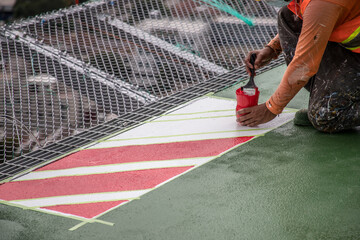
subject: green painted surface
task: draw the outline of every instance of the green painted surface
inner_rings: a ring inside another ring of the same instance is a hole
[[[182,176],[152,192],[148,193],[139,200],[135,200],[99,218],[116,224],[112,227],[96,223],[88,224],[72,232],[67,230],[80,222],[78,221],[17,208],[0,205],[0,239],[277,239],[360,239],[360,132],[354,131],[333,135],[320,133],[311,127],[297,127],[291,122],[236,149],[213,161]],[[261,91],[261,98],[266,100],[277,85],[284,68],[280,67],[256,77],[256,81]],[[291,103],[291,107],[301,108],[307,106],[307,93],[303,92]],[[217,94],[219,96],[230,96],[237,86]]]

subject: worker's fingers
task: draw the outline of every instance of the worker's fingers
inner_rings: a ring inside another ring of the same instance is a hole
[[[250,62],[250,60],[245,60],[246,67],[251,68],[253,68],[253,66]]]
[[[272,56],[273,52],[268,49],[270,48],[264,48],[262,49],[249,52],[249,53],[245,59],[246,69],[247,67],[247,72],[249,73],[251,68],[253,68],[252,64],[250,63],[250,59],[252,54],[256,54],[256,58],[254,64],[254,66],[255,70],[259,69],[264,66],[268,64],[272,59]]]
[[[241,125],[246,126],[251,123],[255,121],[254,118],[251,118],[246,120],[240,121],[239,119],[238,123]]]
[[[242,108],[244,109],[240,109],[237,113],[237,114],[242,115],[247,114],[251,112],[251,108]]]
[[[244,126],[253,127],[258,125],[264,123],[268,122],[275,118],[276,115],[269,111],[267,108],[265,103],[251,107],[242,109],[238,111],[237,112],[238,116],[237,121],[240,125]]]
[[[253,121],[253,122],[246,125],[246,126],[250,127],[254,127],[258,125],[259,125],[257,121]]]
[[[245,62],[246,66],[246,70],[249,76],[250,74],[251,76],[251,69],[253,68],[251,64],[249,63],[251,62]]]
[[[255,126],[257,125],[257,123],[256,119],[252,118],[249,119],[245,121],[240,122],[239,121],[240,125],[245,126],[250,126],[248,127]]]
[[[251,73],[250,69],[253,69],[254,68],[252,64],[250,62],[251,55],[254,54],[258,55],[258,51],[251,51],[251,53],[250,51],[244,60],[246,66],[246,70],[249,75],[251,75]]]
[[[237,123],[238,121],[241,125],[245,125],[245,123],[249,123],[253,122],[255,118],[254,118],[253,114],[250,113],[245,115],[239,116],[238,120],[237,118]]]
[[[245,58],[246,59],[244,59],[246,63],[250,63],[250,59],[252,54],[256,52],[255,51],[252,51],[248,52],[248,53]]]
[[[264,58],[263,54],[259,53],[258,55],[257,53],[257,57],[254,63],[254,65],[255,69],[259,69],[262,65],[264,60]]]
[[[257,105],[255,106],[241,109],[237,112],[239,117],[238,116],[237,123],[238,121],[240,125],[245,126],[250,126],[248,127],[257,126],[259,123],[259,118],[260,120],[258,113],[259,105]]]

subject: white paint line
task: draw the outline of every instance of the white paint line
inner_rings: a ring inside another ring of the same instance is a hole
[[[153,120],[154,122],[163,121],[169,121],[184,120],[189,119],[204,118],[208,118],[212,117],[216,118],[227,117],[230,115],[232,115],[235,119],[235,110],[231,110],[233,111],[214,112],[207,112],[196,114],[197,113],[185,115],[167,115],[157,119]]]
[[[262,135],[272,130],[293,119],[295,113],[285,113],[280,115],[270,122],[258,126],[253,128],[241,126],[236,122],[235,117],[197,119],[193,120],[166,122],[151,122],[115,136],[104,142],[91,146],[91,148],[103,148],[136,145],[151,144],[202,140],[224,138],[249,136]]]
[[[281,114],[273,120],[267,123],[252,128],[241,126],[237,123],[235,115],[226,117],[216,118],[211,118],[211,116],[220,116],[224,114],[223,112],[219,113],[205,111],[215,111],[235,109],[236,103],[233,99],[221,99],[208,97],[204,97],[194,101],[191,103],[171,112],[169,116],[166,115],[158,118],[154,121],[146,123],[130,130],[119,134],[112,137],[103,142],[91,146],[91,148],[104,148],[137,145],[165,143],[173,142],[190,141],[236,137],[262,135],[271,130],[278,127],[294,118],[294,112],[289,113],[285,112]],[[196,119],[191,119],[191,113],[198,113],[203,112],[196,115]],[[169,121],[167,120],[184,119],[183,121]],[[186,116],[175,114],[190,114]]]
[[[82,167],[67,169],[56,170],[42,171],[38,171],[32,172],[19,178],[13,181],[22,181],[51,178],[67,176],[74,176],[83,175],[100,174],[111,173],[131,171],[153,169],[168,168],[177,167],[194,166],[205,163],[215,157],[211,157],[198,158],[180,159],[170,160],[156,161],[136,162],[132,163],[114,164],[107,165],[86,167]]]
[[[157,122],[150,122],[140,126],[131,130],[109,139],[110,140],[121,139],[144,138],[158,136],[180,135],[213,132],[233,131],[238,130],[245,130],[246,128],[239,126],[236,122],[236,116],[230,117],[219,118],[215,118],[195,119],[183,121],[158,122],[162,120],[161,118],[157,119]]]
[[[200,133],[180,136],[174,135],[176,136],[155,136],[150,138],[134,139],[121,140],[117,141],[103,142],[92,146],[88,149],[97,148],[105,148],[118,147],[136,145],[142,145],[155,144],[168,143],[179,142],[192,141],[209,140],[213,139],[232,138],[248,136],[255,136],[264,134],[273,129],[264,129],[260,130],[247,131],[235,132],[237,131],[230,132],[204,133]]]
[[[201,119],[202,115],[207,116],[207,113],[196,116],[200,119],[187,120],[182,122],[158,122],[169,118],[165,116],[156,119],[156,122],[150,122],[113,137],[107,140],[121,139],[144,138],[156,136],[183,135],[201,133],[205,133],[222,132],[242,130],[257,130],[261,128],[274,128],[282,124],[282,121],[287,114],[283,114],[279,117],[268,123],[259,125],[259,126],[253,128],[241,126],[237,124],[235,115],[231,117],[232,116],[221,118],[209,118]],[[194,112],[198,112],[206,110],[218,110],[235,108],[234,101],[230,100],[217,99],[213,98],[204,98],[171,113],[176,114]]]
[[[83,194],[66,196],[62,196],[42,198],[22,200],[9,201],[12,203],[19,204],[28,207],[42,207],[59,205],[76,204],[95,202],[114,201],[134,199],[135,198],[139,198],[140,196],[146,194],[153,189],[147,189],[145,190],[129,191],[111,192],[103,193]]]
[[[177,114],[192,113],[196,112],[213,111],[217,111],[227,109],[227,110],[232,109],[233,109],[235,113],[236,103],[237,102],[232,99],[226,100],[228,99],[222,99],[210,97],[204,97],[193,101],[192,102],[181,107],[175,111],[170,111],[172,112],[168,114]]]

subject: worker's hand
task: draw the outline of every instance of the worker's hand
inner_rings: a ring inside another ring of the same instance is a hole
[[[242,109],[237,112],[238,115],[243,115],[236,119],[238,123],[243,126],[253,127],[263,123],[269,122],[270,121],[276,117],[277,116],[270,111],[269,111],[265,103],[264,104]]]
[[[273,49],[269,47],[266,47],[260,50],[257,50],[249,52],[247,56],[244,60],[245,60],[246,70],[249,75],[251,74],[250,72],[250,68],[253,68],[252,64],[250,62],[250,58],[253,53],[257,54],[256,55],[256,58],[254,66],[255,66],[255,70],[260,68],[270,63],[273,58],[276,54]]]

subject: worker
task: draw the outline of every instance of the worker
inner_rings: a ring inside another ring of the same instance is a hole
[[[266,2],[278,5],[285,5],[278,11],[278,35],[267,44],[263,49],[250,52],[245,60],[247,71],[250,75],[250,54],[255,53],[257,57],[254,66],[258,69],[269,63],[272,59],[276,59],[280,53],[284,53],[285,60],[288,66],[277,89],[267,102],[253,107],[242,109],[237,113],[241,116],[236,120],[242,125],[251,127],[270,121],[280,114],[293,97],[304,87],[310,92],[310,96],[308,109],[303,109],[296,113],[294,123],[300,125],[306,125],[311,124],[320,131],[332,133],[360,126],[360,0],[294,0],[290,2],[282,0],[266,0]]]

